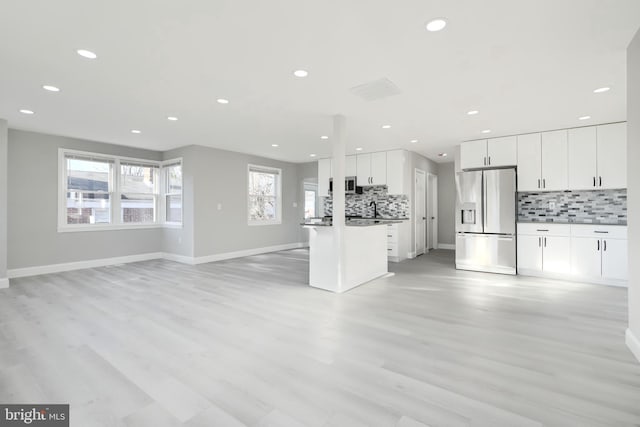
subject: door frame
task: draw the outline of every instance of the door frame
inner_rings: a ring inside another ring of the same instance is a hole
[[[438,175],[431,173],[427,173],[426,178],[426,202],[427,206],[426,211],[427,215],[429,210],[428,206],[431,204],[432,208],[432,216],[435,218],[432,223],[433,227],[432,236],[430,236],[429,225],[426,226],[426,231],[427,233],[425,243],[425,250],[427,254],[430,249],[427,248],[430,237],[432,238],[433,247],[432,249],[438,249]]]
[[[427,173],[423,170],[418,168],[414,168],[414,177],[413,181],[414,185],[414,221],[413,219],[414,226],[413,241],[414,239],[413,251],[414,257],[427,253],[427,240],[426,231],[427,227],[425,222],[425,234],[424,239],[425,245],[424,252],[418,254],[417,247],[418,237],[418,202],[417,204],[418,196],[418,188],[417,181],[420,174],[424,176],[425,188],[424,187],[425,193],[424,198],[425,202],[424,211],[426,217],[427,185]]]

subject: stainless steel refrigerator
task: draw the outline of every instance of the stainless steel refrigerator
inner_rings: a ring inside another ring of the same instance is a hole
[[[456,268],[460,269],[508,274],[516,274],[516,176],[515,169],[495,169],[489,170],[462,172],[456,174]]]

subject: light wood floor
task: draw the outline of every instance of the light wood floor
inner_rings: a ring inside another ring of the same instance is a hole
[[[167,261],[154,261],[13,280],[10,289],[0,291],[0,403],[70,403],[72,426],[398,426],[640,426],[640,367],[623,343],[626,324],[626,289],[547,280],[455,271],[452,253],[444,250],[390,267],[397,275],[370,283],[339,296],[307,287],[308,254],[302,249],[190,267]]]

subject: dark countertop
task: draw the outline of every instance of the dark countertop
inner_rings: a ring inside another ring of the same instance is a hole
[[[566,224],[573,225],[600,225],[621,226],[628,226],[626,221],[615,222],[617,223],[609,222],[588,222],[566,221],[544,221],[517,221],[517,223],[530,224],[561,224],[568,225]]]
[[[345,226],[353,226],[357,227],[370,226],[385,225],[389,224],[400,223],[409,219],[409,218],[401,217],[403,218],[364,218],[350,219],[345,222]],[[309,227],[328,227],[333,225],[330,221],[324,221],[316,223],[312,222],[307,222],[301,223],[302,226]]]

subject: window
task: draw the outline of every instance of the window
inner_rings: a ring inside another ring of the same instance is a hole
[[[171,161],[165,165],[160,162],[133,159],[60,149],[60,196],[58,230],[63,231],[98,230],[108,228],[127,228],[159,226],[165,223],[174,224],[182,224],[182,167],[180,159]]]
[[[259,166],[249,165],[248,174],[248,219],[249,225],[281,224],[281,170],[277,169]]]
[[[164,196],[165,216],[165,222],[172,224],[182,224],[182,165],[180,160],[167,162],[163,167],[163,169],[165,176],[165,192]]]
[[[307,219],[317,216],[316,202],[317,198],[317,187],[305,184],[304,191],[305,196],[304,213],[304,218]]]

